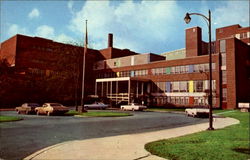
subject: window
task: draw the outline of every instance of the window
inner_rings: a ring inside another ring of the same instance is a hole
[[[198,97],[194,97],[194,103],[195,105],[199,105],[199,98]]]
[[[170,82],[166,82],[166,88],[165,92],[171,92],[171,83]]]
[[[204,65],[204,71],[207,72],[209,71],[209,64],[207,63],[205,64]]]
[[[225,53],[221,53],[221,64],[222,66],[226,66],[226,54]]]
[[[180,92],[187,92],[187,81],[180,81],[179,88],[180,86]]]
[[[176,104],[175,103],[175,97],[171,97],[170,99],[170,103]]]
[[[200,71],[199,64],[195,64],[194,67],[194,72],[199,72]]]
[[[152,75],[155,75],[156,73],[155,69],[151,69]]]
[[[185,104],[185,97],[180,97],[180,104]]]
[[[180,66],[176,66],[175,68],[175,72],[176,74],[180,73]]]
[[[227,100],[227,88],[223,88],[222,91],[222,100],[225,101]]]
[[[203,81],[194,81],[194,85],[195,83],[194,87],[194,91],[197,92],[202,92],[203,90]]]
[[[172,82],[173,92],[179,92],[179,82]]]
[[[224,40],[220,40],[220,51],[221,53],[226,52],[226,41]]]
[[[175,97],[175,102],[176,104],[180,104],[180,97]]]
[[[194,71],[194,65],[189,65],[189,73],[195,72]]]
[[[185,97],[185,102],[183,103],[188,104],[189,104],[189,97]]]
[[[175,67],[171,67],[171,74],[175,74]]]
[[[227,84],[227,75],[226,71],[222,71],[222,84]]]
[[[215,70],[216,68],[216,64],[214,63],[212,63],[212,70]]]
[[[135,75],[134,71],[131,71],[131,77],[134,77]]]
[[[186,67],[187,68],[186,66],[185,66],[180,66],[180,73],[187,73]]]
[[[167,67],[166,70],[166,74],[170,74],[171,72],[171,67]]]
[[[165,91],[165,83],[163,82],[159,82],[159,90],[160,88],[159,92],[161,93]]]

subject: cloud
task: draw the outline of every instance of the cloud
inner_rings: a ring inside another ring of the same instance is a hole
[[[67,4],[68,9],[70,9],[70,11],[73,7],[74,2],[71,0],[69,0]]]
[[[73,38],[62,33],[62,34],[59,35],[54,37],[53,40],[59,42],[66,43],[70,43],[74,44],[75,40]]]
[[[54,28],[50,26],[46,25],[42,25],[38,27],[37,27],[34,35],[39,37],[46,38],[59,42],[64,43],[72,43],[72,44],[76,43],[74,39],[71,37],[63,33],[57,35],[55,32]]]
[[[80,11],[76,12],[72,18],[69,25],[70,30],[77,34],[82,33],[82,36],[85,26],[85,19],[88,19],[88,25],[89,37],[90,43],[94,44],[94,48],[100,49],[106,47],[108,33],[114,33],[114,46],[118,48],[129,48],[135,51],[140,52],[157,52],[163,49],[156,50],[158,49],[153,50],[149,48],[154,48],[161,45],[162,48],[166,47],[166,42],[174,36],[178,36],[177,26],[183,23],[183,20],[179,21],[178,22],[177,17],[183,19],[184,12],[179,12],[180,8],[178,6],[175,1],[143,1],[139,2],[127,1],[123,1],[113,6],[110,1],[86,1],[85,5],[84,5]]]
[[[23,27],[18,26],[20,25],[15,24],[11,24],[8,29],[7,32],[8,36],[13,36],[17,34],[26,34],[27,36],[28,32],[27,29]]]
[[[74,14],[73,8],[74,2],[71,0],[69,0],[67,4],[67,6],[71,14]]]
[[[36,8],[32,9],[32,10],[28,15],[29,18],[31,19],[36,18],[40,16],[40,13],[38,9]]]
[[[54,28],[50,26],[46,25],[42,25],[38,27],[37,28],[35,34],[37,36],[39,36],[45,38],[53,39],[55,37]]]
[[[214,10],[212,14],[212,20],[215,27],[215,28],[222,27],[235,24],[240,24],[245,26],[243,27],[249,26],[249,1],[229,1],[224,3],[226,4],[222,6],[221,7]]]

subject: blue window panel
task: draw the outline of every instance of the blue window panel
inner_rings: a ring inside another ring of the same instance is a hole
[[[171,88],[170,87],[170,82],[166,82],[166,92],[168,92],[169,93]]]
[[[194,65],[189,65],[189,73],[195,72],[194,71]]]
[[[131,77],[134,77],[134,71],[131,71]]]

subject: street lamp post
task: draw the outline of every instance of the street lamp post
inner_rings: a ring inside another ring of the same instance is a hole
[[[186,15],[184,19],[184,20],[187,24],[191,21],[191,17],[189,16],[194,15],[202,16],[205,19],[207,24],[208,24],[209,43],[209,95],[208,99],[209,103],[209,126],[208,130],[214,130],[213,126],[213,122],[212,107],[212,57],[211,53],[212,55],[211,46],[211,12],[209,9],[209,16],[207,17],[202,14],[198,13],[186,13]]]

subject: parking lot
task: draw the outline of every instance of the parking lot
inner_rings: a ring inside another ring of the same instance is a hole
[[[0,123],[1,146],[0,144],[1,155],[0,158],[7,159],[21,159],[42,148],[59,143],[67,141],[87,139],[134,133],[140,133],[159,130],[172,128],[205,122],[208,119],[191,118],[183,114],[150,112],[129,112],[134,114],[134,116],[122,117],[102,117],[94,118],[67,116],[48,116],[26,115],[18,115],[24,119],[21,121]],[[17,116],[17,112],[11,111],[1,111],[1,115]]]

